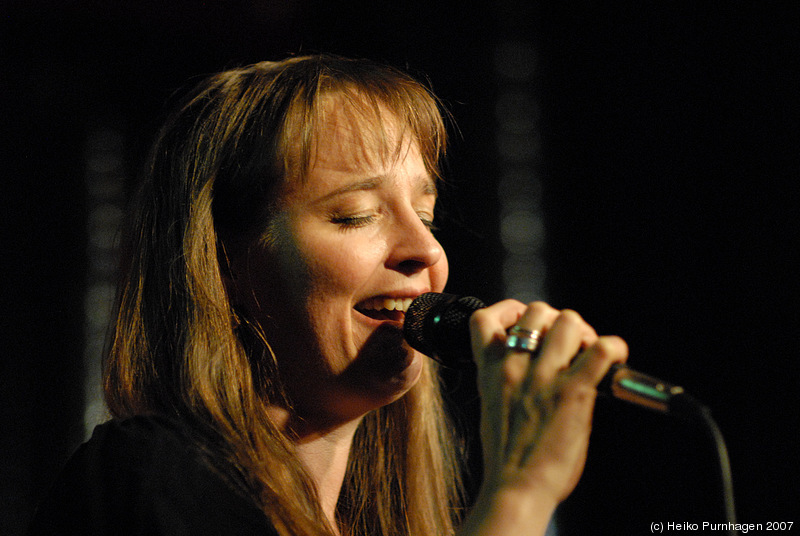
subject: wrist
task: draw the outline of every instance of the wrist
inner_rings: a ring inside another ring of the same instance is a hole
[[[506,536],[539,534],[544,535],[558,503],[550,494],[533,490],[506,486],[494,488],[483,488],[479,494],[460,534],[464,536],[477,536],[502,534]]]

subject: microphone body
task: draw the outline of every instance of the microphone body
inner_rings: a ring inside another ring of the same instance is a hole
[[[449,294],[427,293],[415,298],[406,313],[404,325],[404,336],[409,345],[426,355],[448,366],[463,366],[472,361],[469,327],[469,318],[475,310],[486,307],[478,298]],[[633,370],[623,364],[614,364],[597,387],[599,392],[650,409],[665,413],[683,413],[698,404],[685,393],[683,388]]]

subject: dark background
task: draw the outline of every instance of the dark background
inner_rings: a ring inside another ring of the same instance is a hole
[[[171,94],[192,77],[231,66],[298,53],[322,51],[384,60],[429,78],[435,91],[447,102],[461,130],[450,156],[449,218],[440,233],[452,263],[451,291],[501,298],[494,104],[499,82],[491,66],[495,45],[508,38],[532,42],[538,55],[532,91],[539,103],[549,300],[556,306],[576,308],[601,332],[621,334],[630,343],[634,367],[681,384],[712,408],[730,449],[740,521],[800,521],[797,505],[800,366],[797,357],[796,215],[800,154],[799,11],[751,2],[499,2],[488,5],[450,1],[374,2],[256,1],[16,2],[0,1],[0,74],[2,142],[2,347],[0,383],[0,533],[20,534],[39,495],[82,437],[83,298],[86,276],[84,161],[86,137],[95,121],[113,122],[125,133],[128,174],[133,175]],[[699,429],[675,419],[600,400],[585,477],[560,511],[561,534],[645,534],[653,521],[718,521],[716,474],[711,447]],[[471,407],[473,392],[455,377],[454,396],[460,407]]]

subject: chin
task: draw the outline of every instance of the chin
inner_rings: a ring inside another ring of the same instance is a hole
[[[359,385],[361,390],[372,393],[369,397],[381,401],[382,405],[396,400],[401,397],[419,381],[427,357],[410,347],[404,340],[401,331],[391,326],[384,326],[375,331],[362,347],[357,357],[348,368],[347,373],[351,383]]]
[[[424,365],[425,356],[411,349],[408,353],[408,359],[407,364],[401,372],[390,378],[389,383],[392,384],[393,389],[396,393],[392,400],[393,401],[401,397],[413,387],[419,381]]]
[[[392,404],[402,399],[411,391],[419,380],[422,367],[415,367],[416,373],[402,378],[394,378],[393,381],[379,385],[373,385],[370,394],[369,411],[373,411]]]

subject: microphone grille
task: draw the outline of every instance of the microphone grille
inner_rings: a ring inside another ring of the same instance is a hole
[[[413,301],[405,315],[404,328],[404,336],[411,346],[424,354],[448,364],[456,364],[471,361],[471,353],[468,320],[474,311],[486,305],[476,297],[434,293],[426,293],[418,297]]]

